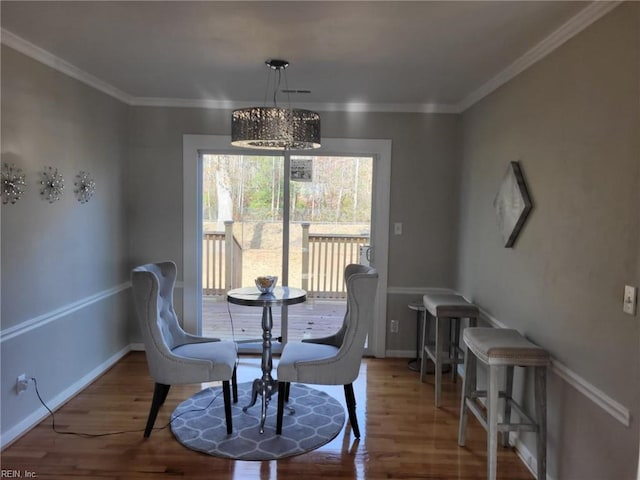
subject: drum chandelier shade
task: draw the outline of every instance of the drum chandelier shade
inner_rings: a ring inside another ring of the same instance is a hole
[[[232,114],[232,127],[231,144],[235,146],[254,149],[279,150],[305,150],[319,148],[321,144],[320,125],[320,117],[318,113],[309,110],[277,107],[276,97],[281,78],[281,73],[288,66],[288,62],[284,60],[269,60],[265,63],[277,73],[277,82],[273,93],[274,106],[253,107],[235,110]]]
[[[244,109],[234,110],[232,118],[232,145],[242,147],[258,149],[281,150],[285,149],[300,150],[320,148],[320,117],[316,112],[299,109],[291,109],[276,107],[252,107]]]

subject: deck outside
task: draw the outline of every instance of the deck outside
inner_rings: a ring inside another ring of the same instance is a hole
[[[262,332],[261,325],[261,309],[237,305],[228,304],[224,296],[203,296],[203,335],[227,339],[233,339],[239,342],[253,340],[257,343],[261,341]],[[325,336],[336,332],[342,324],[346,307],[346,301],[332,300],[309,299],[304,303],[288,307],[289,340],[300,340],[304,338]],[[279,308],[273,308],[273,315],[274,325],[273,330],[273,338],[281,337],[281,313]]]

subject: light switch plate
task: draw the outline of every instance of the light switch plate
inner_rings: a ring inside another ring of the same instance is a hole
[[[399,325],[397,320],[391,320],[390,325],[390,332],[393,333],[398,333],[399,329]]]
[[[402,223],[398,222],[394,224],[394,234],[397,235],[402,235]]]
[[[625,287],[623,301],[623,312],[631,315],[635,315],[636,311],[637,297],[637,287],[627,285]]]

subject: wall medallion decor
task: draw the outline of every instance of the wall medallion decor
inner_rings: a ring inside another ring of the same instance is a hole
[[[2,203],[6,205],[8,203],[15,204],[24,194],[24,190],[27,185],[24,172],[22,174],[22,169],[3,161],[2,168]]]
[[[57,169],[47,165],[40,174],[41,178],[40,182],[41,186],[40,190],[40,194],[42,198],[50,203],[54,203],[55,201],[59,200],[63,192],[64,186],[64,177],[59,173]]]
[[[506,249],[512,247],[526,220],[532,208],[532,202],[528,192],[520,166],[518,162],[511,162],[503,179],[494,201],[494,208],[495,208],[500,229],[505,243]]]
[[[21,198],[24,193],[26,185],[25,176],[21,169],[11,164],[4,162],[2,165],[2,170],[1,174],[2,184],[1,196],[3,205],[9,203],[14,204]]]
[[[75,176],[74,187],[75,185],[74,192],[77,200],[82,204],[87,203],[91,198],[94,194],[95,190],[95,181],[89,172],[81,171]]]

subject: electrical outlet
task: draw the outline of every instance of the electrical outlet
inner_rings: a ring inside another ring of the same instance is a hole
[[[397,235],[402,235],[402,224],[401,222],[397,222],[395,223],[394,224],[394,234]]]
[[[399,329],[399,325],[397,320],[391,320],[390,325],[390,329],[391,333],[398,333]]]
[[[17,377],[16,384],[16,390],[17,394],[20,394],[28,389],[29,381],[29,380],[26,375],[27,374],[22,374]]]
[[[635,315],[636,310],[637,296],[637,288],[632,286],[626,285],[624,290],[623,305],[623,312],[631,315]]]

